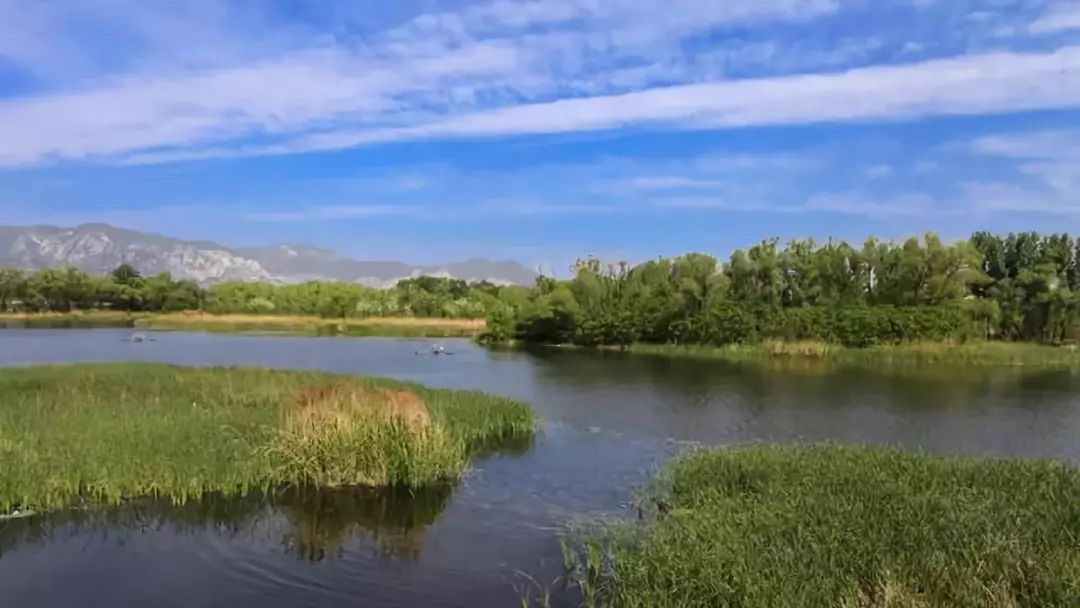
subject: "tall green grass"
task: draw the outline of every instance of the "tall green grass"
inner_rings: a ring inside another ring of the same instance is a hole
[[[891,449],[827,445],[792,447],[762,445],[699,452],[675,460],[647,494],[653,513],[645,523],[607,526],[591,531],[567,558],[589,605],[632,607],[932,607],[1080,607],[1080,470],[1056,462],[971,459],[934,456]]]
[[[228,368],[191,369],[151,364],[105,364],[0,369],[0,513],[64,507],[84,503],[116,503],[132,497],[157,496],[183,501],[211,491],[233,494],[290,483],[321,485],[422,485],[450,480],[461,474],[470,457],[494,442],[532,437],[535,424],[530,408],[522,403],[472,392],[434,390],[388,380],[352,378],[317,373]],[[333,424],[315,425],[303,432],[287,424],[297,396],[310,388],[344,383],[356,391],[406,391],[421,398],[430,420],[422,429],[413,429],[376,411],[352,413]]]

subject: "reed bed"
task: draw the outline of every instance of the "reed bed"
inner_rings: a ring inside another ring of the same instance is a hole
[[[1080,606],[1080,470],[1057,462],[942,457],[893,449],[830,445],[786,446],[757,445],[697,452],[674,460],[643,497],[644,519],[640,523],[603,525],[588,530],[582,543],[569,545],[565,557],[573,579],[581,585],[587,605],[630,607],[774,607],[919,608],[938,607],[1003,608]]]
[[[152,364],[98,364],[0,369],[0,513],[58,508],[87,503],[117,503],[133,497],[156,496],[182,501],[213,491],[234,494],[291,483],[324,486],[417,486],[452,481],[464,471],[471,457],[494,444],[531,437],[536,426],[530,409],[523,403],[473,392],[434,390],[389,380],[338,376],[316,373],[233,368],[184,368]]]
[[[326,336],[338,335],[353,337],[473,337],[482,332],[485,326],[484,319],[456,319],[401,317],[374,317],[339,319],[329,319],[317,317],[231,314],[217,315],[193,312],[150,315],[138,319],[135,325],[149,329],[161,329],[218,332],[279,332]]]

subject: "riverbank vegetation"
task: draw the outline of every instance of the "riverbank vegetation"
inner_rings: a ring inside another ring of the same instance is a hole
[[[497,308],[488,318],[487,337],[492,341],[517,341],[595,346],[642,343],[722,346],[760,343],[764,340],[818,342],[857,348],[912,342],[963,342],[974,339],[1058,343],[1075,338],[1080,316],[1080,241],[1065,235],[1012,234],[1002,237],[980,232],[968,240],[947,245],[934,235],[889,244],[870,238],[860,249],[842,241],[793,241],[782,248],[775,238],[733,253],[726,264],[701,253],[637,264],[605,265],[593,258],[576,263],[571,280],[540,279],[523,300]]]
[[[769,361],[779,363],[786,361],[815,362],[858,365],[865,364],[923,364],[932,363],[968,365],[1027,366],[1050,367],[1072,367],[1080,365],[1080,347],[1069,345],[1061,347],[1037,343],[992,341],[979,339],[961,342],[905,342],[894,344],[881,344],[858,348],[820,341],[793,341],[769,339],[757,343],[716,346],[635,343],[624,349],[632,353],[720,360],[734,362],[754,362]]]
[[[586,594],[587,605],[629,607],[799,606],[814,607],[1023,607],[1080,605],[1080,470],[1050,461],[987,460],[934,456],[891,449],[826,445],[793,447],[759,445],[698,452],[675,460],[645,496],[648,516],[638,524],[616,524],[589,531],[584,542],[566,550],[567,565]]]
[[[149,329],[217,331],[222,332],[241,332],[258,331],[283,332],[322,336],[333,335],[361,337],[373,336],[406,338],[413,337],[475,337],[483,331],[485,324],[484,319],[421,317],[353,317],[337,320],[314,317],[270,315],[232,314],[215,315],[195,312],[150,315],[136,321],[135,326]]]
[[[0,513],[57,508],[86,503],[115,503],[134,497],[155,496],[181,501],[212,491],[233,494],[292,483],[328,487],[353,486],[420,486],[456,480],[475,453],[533,436],[534,422],[530,409],[522,403],[472,392],[433,390],[393,381],[303,372],[226,368],[190,369],[150,364],[105,364],[0,369]]]
[[[311,336],[396,337],[402,338],[425,337],[475,337],[483,332],[485,324],[483,319],[430,318],[420,317],[373,317],[338,319],[315,317],[276,315],[232,314],[217,315],[195,311],[164,313],[91,310],[62,313],[0,313],[0,327],[31,328],[65,328],[122,327],[152,330],[176,330],[218,332],[250,332],[283,333]]]
[[[122,265],[107,276],[91,275],[74,268],[50,268],[31,273],[0,267],[0,313],[70,313],[74,311],[106,311],[136,313],[170,313],[184,311],[199,311],[213,314],[340,318],[404,317],[470,319],[482,318],[504,302],[515,300],[515,293],[525,291],[522,287],[500,286],[487,282],[468,283],[460,280],[434,277],[418,277],[400,281],[392,287],[380,289],[359,284],[334,281],[313,281],[295,284],[277,284],[253,282],[222,282],[204,288],[192,281],[175,281],[167,272],[144,278],[132,266]]]

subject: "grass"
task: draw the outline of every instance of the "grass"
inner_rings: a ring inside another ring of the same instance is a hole
[[[474,337],[483,332],[486,322],[482,319],[457,319],[398,317],[375,317],[340,319],[299,316],[234,314],[216,315],[192,311],[175,313],[129,313],[118,311],[78,311],[70,313],[0,313],[0,327],[30,327],[53,328],[80,327],[130,327],[182,331],[232,332],[276,332],[305,335],[339,335],[357,337]]]
[[[832,445],[786,446],[757,445],[697,452],[674,460],[646,494],[654,512],[644,523],[603,526],[587,534],[585,543],[566,554],[568,565],[582,586],[587,604],[626,607],[768,607],[925,608],[938,606],[996,608],[1080,606],[1080,470],[1050,461],[993,460],[935,456],[892,449]]]
[[[465,470],[471,457],[499,443],[533,436],[535,423],[529,407],[522,403],[472,392],[435,390],[387,380],[258,369],[220,368],[191,369],[152,364],[103,364],[0,369],[0,513],[60,508],[87,503],[117,503],[131,498],[153,496],[182,501],[215,491],[230,495],[292,483],[320,486],[419,486],[453,480]]]
[[[90,327],[133,327],[136,317],[130,313],[119,311],[77,311],[68,313],[22,313],[0,312],[0,328],[67,328]]]
[[[781,341],[771,340],[756,344],[721,346],[723,347],[662,344],[637,344],[627,347],[630,352],[658,355],[716,359],[735,362],[773,360],[797,360],[845,363],[904,364],[941,363],[948,364],[1053,367],[1067,367],[1080,366],[1080,350],[1075,346],[1054,346],[1034,343],[979,341],[959,343],[931,342],[918,342],[876,346],[865,348],[851,348],[818,341]]]

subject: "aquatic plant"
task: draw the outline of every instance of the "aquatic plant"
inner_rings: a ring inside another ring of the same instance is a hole
[[[633,607],[801,606],[806,607],[1032,607],[1080,605],[1080,470],[1058,462],[980,459],[936,456],[893,449],[830,445],[786,446],[759,445],[697,452],[675,460],[645,494],[646,519],[643,523],[603,525],[583,536],[569,564],[589,605]]]
[[[191,369],[151,364],[105,364],[0,369],[0,511],[58,508],[83,503],[116,503],[132,497],[157,496],[182,501],[215,490],[228,495],[290,483],[332,486],[398,484],[416,486],[453,480],[466,468],[469,458],[496,442],[532,436],[535,425],[531,410],[523,403],[473,392],[432,390],[396,381],[260,369],[216,368]],[[304,396],[334,386],[333,398],[305,410]]]

